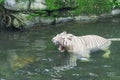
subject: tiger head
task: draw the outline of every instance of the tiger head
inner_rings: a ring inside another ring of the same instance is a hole
[[[61,33],[56,35],[57,36],[53,37],[52,41],[57,47],[58,45],[58,49],[60,52],[64,52],[64,51],[69,49],[71,47],[72,43],[71,40],[72,42],[73,35],[71,34],[67,34],[67,32],[65,31]]]

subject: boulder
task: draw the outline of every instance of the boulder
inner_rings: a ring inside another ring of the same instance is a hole
[[[45,4],[45,0],[36,0],[32,1],[26,0],[5,0],[4,3],[4,7],[7,9],[15,11],[19,11],[30,10],[43,10],[47,8],[47,6]]]

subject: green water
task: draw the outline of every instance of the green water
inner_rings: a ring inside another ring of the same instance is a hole
[[[97,52],[92,54],[91,61],[89,62],[82,62],[78,59],[77,59],[72,55],[68,55],[70,54],[66,52],[61,54],[54,45],[51,41],[52,37],[59,33],[60,33],[66,30],[66,31],[75,35],[77,35],[82,36],[80,35],[94,34],[102,36],[108,38],[116,38],[120,37],[120,23],[115,23],[108,22],[104,23],[97,23],[85,24],[75,23],[63,24],[54,26],[50,26],[42,27],[37,29],[33,29],[29,31],[25,32],[0,32],[0,80],[120,80],[120,57],[119,59],[120,53],[120,41],[112,42],[112,44],[110,48],[111,53],[109,58],[108,59],[101,57],[103,53],[104,52]]]

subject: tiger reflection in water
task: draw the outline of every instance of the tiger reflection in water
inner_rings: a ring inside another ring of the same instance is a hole
[[[65,31],[61,33],[56,35],[57,36],[53,37],[52,41],[57,47],[58,45],[58,50],[61,52],[65,52],[65,51],[75,54],[79,54],[79,56],[80,56],[82,60],[88,60],[90,57],[90,53],[96,51],[101,50],[107,52],[102,56],[108,58],[110,53],[109,47],[111,43],[112,42],[108,39],[106,39],[102,37],[95,35],[90,35],[80,36],[76,36],[72,34],[68,33]]]

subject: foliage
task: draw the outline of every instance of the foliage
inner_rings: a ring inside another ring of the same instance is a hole
[[[99,14],[111,11],[112,7],[112,2],[109,0],[65,0],[65,2],[62,1],[64,0],[46,0],[46,5],[47,3],[48,10],[55,10],[63,8],[63,9],[66,8],[71,8],[71,10],[69,10],[70,14],[73,15],[79,15],[83,13],[84,14]],[[73,8],[75,9],[72,9]]]
[[[4,2],[4,0],[0,0],[0,4]]]
[[[31,13],[28,14],[30,15],[25,18],[30,19],[31,19],[37,16],[39,16],[39,14]]]
[[[120,8],[120,0],[112,0],[113,6],[115,8]]]
[[[81,13],[86,14],[99,14],[103,13],[108,12],[112,9],[112,2],[111,4],[110,0],[77,0],[78,6],[75,11],[72,11],[71,13],[76,15],[83,14]]]
[[[46,4],[48,8],[48,10],[50,10],[59,9],[61,5],[60,4],[61,0],[46,0]]]
[[[76,0],[46,0],[46,4],[49,10],[53,10],[62,8],[71,7],[75,7],[76,3],[75,5]]]
[[[30,15],[26,17],[26,18],[30,20],[34,18],[34,17],[43,16],[41,17],[47,16],[45,11],[39,10],[35,10],[37,11],[27,13]]]

